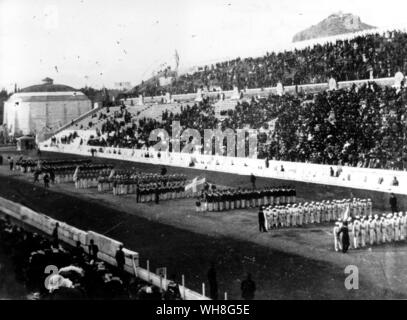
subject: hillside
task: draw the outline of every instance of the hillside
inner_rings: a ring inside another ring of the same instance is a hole
[[[346,14],[341,13],[333,14],[316,25],[310,27],[296,34],[293,38],[293,42],[295,42],[324,37],[355,32],[376,28],[376,27],[363,23],[359,17],[350,13]]]

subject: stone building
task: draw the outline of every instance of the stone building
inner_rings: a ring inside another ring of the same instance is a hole
[[[20,136],[23,135],[34,135],[45,130],[49,131],[53,131],[84,113],[92,109],[91,101],[81,92],[69,86],[58,84],[54,84],[52,79],[46,77],[41,84],[27,87],[12,95],[4,104],[4,114],[3,123],[5,124],[10,135]]]

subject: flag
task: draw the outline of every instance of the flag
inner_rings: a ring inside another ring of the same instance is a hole
[[[345,211],[344,216],[344,220],[345,220],[349,217],[350,205],[348,205]]]
[[[204,184],[206,180],[206,178],[203,178],[199,179],[199,177],[195,177],[190,183],[185,186],[185,191],[187,191],[191,189],[194,193],[197,192],[197,187]]]
[[[73,181],[75,182],[77,181],[80,168],[81,167],[77,166],[74,173],[73,177]]]
[[[176,70],[178,69],[179,63],[179,58],[180,60],[179,55],[176,49],[175,52],[175,56]]]
[[[109,175],[109,179],[113,178],[115,174],[115,171],[116,170],[112,169]]]

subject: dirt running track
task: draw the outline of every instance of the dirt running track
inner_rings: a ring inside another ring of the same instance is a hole
[[[246,272],[251,272],[257,285],[256,299],[356,299],[407,298],[407,291],[404,285],[406,278],[406,244],[375,247],[371,250],[363,250],[344,255],[332,251],[331,226],[323,226],[273,231],[266,234],[257,233],[256,211],[241,210],[224,213],[195,214],[192,199],[162,202],[158,205],[136,204],[133,196],[114,197],[110,194],[100,194],[92,189],[80,192],[70,184],[54,185],[46,195],[41,185],[34,186],[27,176],[17,173],[9,173],[5,165],[0,170],[0,195],[83,229],[91,229],[124,242],[125,246],[140,253],[142,266],[148,258],[152,269],[166,265],[170,276],[175,273],[179,281],[180,274],[185,274],[187,287],[200,291],[202,281],[207,283],[206,274],[211,261],[215,260],[220,292],[227,291],[230,299],[240,299],[240,283]],[[204,173],[209,181],[233,186],[250,184],[247,177],[225,174],[201,172],[189,169],[168,167],[169,173],[182,172],[191,177]],[[298,193],[303,199],[312,200],[340,198],[351,192],[345,189],[340,196],[333,190],[317,188],[297,186]],[[358,265],[360,272],[359,290],[347,291],[344,286],[344,267],[350,264]],[[158,171],[157,166],[104,160],[125,167],[135,166],[142,171]],[[258,179],[258,185],[280,183],[269,179]],[[44,157],[68,157],[52,153]]]

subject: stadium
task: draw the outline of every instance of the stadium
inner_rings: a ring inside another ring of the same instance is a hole
[[[0,186],[0,260],[2,268],[0,295],[8,299],[51,299],[217,300],[344,299],[406,299],[407,201],[406,106],[407,32],[400,29],[367,29],[294,42],[290,47],[247,58],[237,58],[202,66],[188,73],[175,72],[169,68],[131,88],[127,88],[107,103],[96,103],[82,92],[65,85],[54,85],[51,78],[44,79],[45,84],[30,86],[13,93],[5,103],[3,123],[5,142],[1,147]],[[347,278],[357,274],[349,288]],[[57,271],[43,273],[50,266]]]

